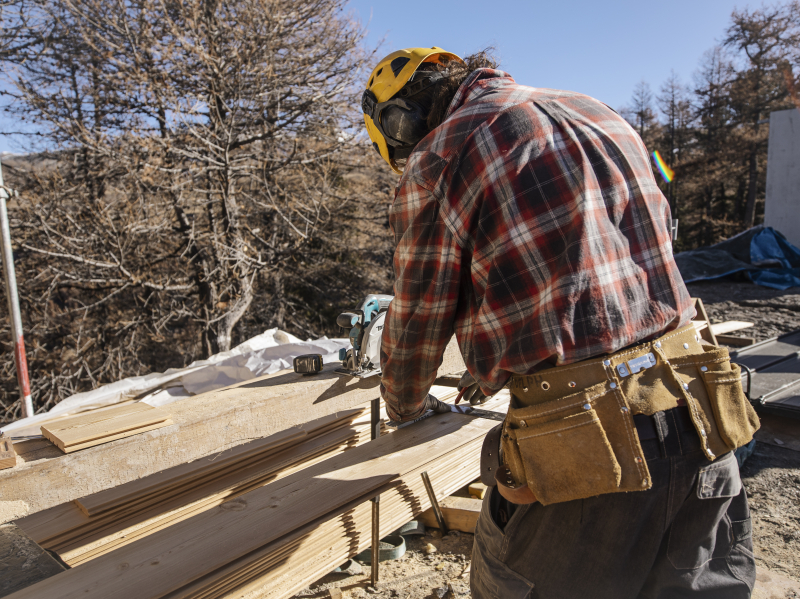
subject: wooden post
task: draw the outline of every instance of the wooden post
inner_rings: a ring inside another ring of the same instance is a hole
[[[371,569],[371,586],[376,589],[379,577],[379,560],[380,538],[380,516],[379,511],[380,495],[376,495],[372,500],[372,546]],[[380,397],[371,401],[371,440],[376,440],[380,435]]]

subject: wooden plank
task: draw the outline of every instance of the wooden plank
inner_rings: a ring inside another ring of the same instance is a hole
[[[137,496],[136,502],[121,509],[108,510],[89,518],[72,502],[18,520],[17,524],[39,543],[47,548],[61,552],[75,547],[76,541],[84,544],[109,536],[120,534],[132,539],[134,535],[132,529],[151,519],[159,519],[161,515],[194,502],[202,502],[210,508],[243,492],[237,488],[251,483],[251,479],[260,478],[263,484],[294,464],[307,461],[320,453],[348,442],[357,434],[357,429],[336,429],[326,431],[327,425],[316,431],[309,431],[309,441],[285,447],[279,446],[261,455],[258,461],[246,463],[242,468],[230,469],[225,473],[203,482],[192,483],[188,488],[182,484],[176,489],[169,485],[171,479],[156,475],[165,485],[160,492],[146,496],[144,501]],[[343,424],[351,423],[351,418],[344,418]],[[180,474],[185,474],[186,470],[179,467]]]
[[[243,460],[297,441],[307,436],[307,431],[292,429],[266,439],[239,446],[226,452],[198,460],[172,468],[139,480],[130,482],[74,501],[87,516],[94,516],[101,513],[118,509],[123,505],[127,506],[148,496],[162,491],[166,487],[173,487],[197,481],[200,477],[217,472]]]
[[[469,533],[474,533],[478,517],[480,513],[482,504],[482,500],[472,497],[457,497],[451,496],[445,498],[440,501],[440,505],[445,521],[446,526],[450,530],[456,530]],[[428,527],[438,528],[438,522],[433,513],[432,509],[428,509],[418,518]]]
[[[0,469],[13,468],[16,464],[17,455],[12,441],[8,438],[4,437],[0,437]]]
[[[145,599],[162,596],[187,584],[206,573],[249,553],[359,498],[367,496],[394,480],[483,436],[496,423],[492,420],[450,413],[433,417],[349,451],[247,494],[235,510],[216,508],[155,533],[147,538],[100,557],[33,586],[16,595],[16,599],[45,596],[55,599],[105,597]]]
[[[710,326],[710,322],[702,301],[700,298],[692,298],[696,311],[696,315],[693,319],[695,327],[700,335],[702,339],[716,346],[718,345],[715,335]],[[703,326],[697,326],[699,322]]]
[[[486,485],[479,481],[476,481],[469,485],[468,491],[470,495],[480,500],[483,499],[487,491]]]
[[[294,531],[290,534],[209,574],[166,596],[170,599],[203,599],[224,596],[233,589],[239,594],[258,591],[256,595],[288,597],[370,545],[371,537],[363,532],[371,527],[371,505],[359,499],[334,513]],[[385,535],[412,519],[417,517],[431,505],[420,474],[423,470],[428,471],[437,499],[442,500],[477,475],[479,471],[479,449],[482,439],[476,439],[457,450],[405,475],[387,488],[381,489],[381,508],[380,533]]]
[[[64,446],[60,444],[55,444],[65,453],[70,453],[111,442],[120,439],[126,438],[135,435],[165,427],[173,424],[172,420],[168,419],[167,420],[138,428],[125,431],[86,442],[68,446]]]
[[[96,541],[94,537],[86,538],[72,545],[58,548],[58,553],[71,566],[78,565],[208,510],[230,502],[236,507],[236,499],[255,489],[275,482],[298,471],[332,457],[347,449],[349,442],[354,439],[352,435],[341,437],[338,444],[328,443],[325,447],[307,455],[300,461],[278,470],[259,471],[254,467],[235,474],[242,480],[230,484],[223,490],[202,498],[182,507],[146,520],[135,526],[118,530]],[[358,442],[363,443],[368,442],[370,437],[369,428],[365,427]],[[344,431],[334,431],[327,435],[342,435]],[[228,483],[236,478],[233,475],[226,477]]]
[[[285,599],[332,570],[346,559],[365,549],[370,544],[370,536],[362,531],[369,530],[371,522],[369,504],[362,504],[317,527],[311,526],[294,532],[291,537],[299,540],[291,542],[287,539],[276,542],[274,551],[267,547],[226,566],[227,575],[222,576],[221,571],[207,575],[206,580],[217,579],[204,587],[200,580],[167,597],[171,599],[186,598],[199,599],[253,597],[257,596],[262,599]],[[440,501],[478,476],[482,438],[478,439],[403,477],[388,490],[381,490],[381,534],[387,534],[409,520],[416,517],[429,506],[428,498],[419,474],[423,470],[428,470],[437,497]],[[484,407],[495,410],[506,410],[508,399],[508,392],[503,392]],[[337,537],[319,535],[325,527],[336,524],[342,526]]]
[[[61,447],[83,444],[98,439],[155,424],[168,419],[170,414],[164,410],[141,403],[136,403],[97,413],[81,414],[52,423],[42,425],[41,430],[43,435]]]
[[[724,334],[715,334],[717,341],[722,344],[735,347],[745,347],[753,345],[757,342],[754,337],[740,337]]]
[[[755,326],[754,323],[743,321],[723,321],[725,322],[710,324],[710,327],[715,336],[717,336]]]
[[[43,424],[44,432],[60,437],[63,444],[84,443],[115,429],[115,423],[123,424],[122,431],[132,426],[126,426],[128,419],[134,428],[164,420],[168,416],[162,410],[141,402],[137,402],[100,411],[90,411],[60,419],[55,422]]]
[[[335,374],[336,364],[328,364],[319,375],[305,376],[286,371],[264,376],[227,388],[180,400],[168,405],[174,425],[62,456],[52,445],[21,453],[24,461],[12,470],[0,470],[0,522],[18,518],[22,509],[27,509],[26,515],[72,501],[253,440],[269,436],[337,412],[362,406],[379,396],[379,377],[360,379]],[[447,347],[439,374],[462,371],[466,368],[454,337]]]
[[[49,548],[53,549],[57,539],[69,535],[71,531],[92,526],[99,526],[108,520],[102,512],[90,518],[71,501],[17,520],[17,524],[23,528],[33,539]],[[202,468],[207,462],[213,462],[216,458],[223,459],[227,456],[236,453],[249,446],[277,441],[285,437],[286,433],[271,436],[267,439],[254,441],[250,444],[225,450],[185,465],[181,465],[169,470],[151,476],[165,485],[161,489],[170,487],[171,475],[174,470],[180,475],[184,475],[193,468]],[[137,481],[131,481],[131,485],[139,485],[146,490],[149,486],[148,478]],[[129,514],[116,514],[113,521],[119,524],[125,520]],[[195,490],[202,492],[204,486],[198,485]],[[315,423],[310,423],[308,429],[312,429]],[[316,422],[323,422],[328,419],[322,419]],[[208,493],[214,493],[213,487]],[[108,498],[113,500],[114,494]],[[292,430],[289,434],[295,434]]]
[[[168,599],[209,599],[225,597],[257,596],[264,599],[287,599],[310,583],[326,574],[346,559],[367,548],[371,542],[371,535],[363,533],[371,528],[370,503],[361,503],[346,509],[339,515],[321,524],[315,523],[291,534],[294,543],[276,542],[271,554],[265,546],[259,558],[245,566],[241,563],[229,565],[227,577],[218,577],[215,572],[209,578],[217,577],[215,582],[206,586],[205,592],[200,592],[194,583],[177,593],[168,595]],[[430,505],[420,474],[422,470],[428,471],[437,497],[440,501],[476,477],[479,472],[479,450],[482,440],[478,438],[460,449],[404,476],[392,488],[381,491],[381,535],[387,534],[413,518],[418,518]],[[332,525],[334,534],[324,534]]]

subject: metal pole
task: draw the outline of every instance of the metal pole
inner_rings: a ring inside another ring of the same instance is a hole
[[[380,495],[376,495],[372,500],[372,535],[371,568],[371,586],[376,589],[379,577],[380,525],[379,505],[380,499]],[[377,439],[380,435],[380,397],[371,401],[371,440]]]
[[[6,202],[8,195],[5,190],[2,174],[2,164],[0,164],[0,235],[2,239],[0,250],[2,257],[4,275],[11,325],[11,331],[14,342],[14,350],[15,364],[23,411],[25,417],[34,416],[34,411],[31,396],[23,333],[14,266],[9,223]]]
[[[372,537],[371,560],[371,587],[377,588],[379,576],[379,571],[380,531],[379,526],[380,520],[379,515],[380,495],[377,495],[372,501]]]
[[[448,530],[446,526],[442,511],[438,502],[427,471],[423,471],[421,475],[425,487],[436,519],[440,529],[442,536],[448,535]]]

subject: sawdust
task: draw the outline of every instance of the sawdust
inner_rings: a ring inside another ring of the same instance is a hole
[[[20,500],[15,501],[0,501],[0,525],[20,518],[28,514],[30,510],[29,503]]]
[[[327,598],[331,596],[330,589],[339,588],[344,599],[373,597],[377,599],[392,599],[469,598],[469,563],[474,535],[453,531],[442,539],[434,529],[435,536],[429,533],[423,536],[406,536],[408,551],[400,559],[380,562],[379,583],[376,588],[370,587],[370,565],[364,565],[362,575],[348,576],[341,574],[330,574],[296,595],[297,598]],[[436,547],[436,552],[427,554],[426,547],[429,543]]]

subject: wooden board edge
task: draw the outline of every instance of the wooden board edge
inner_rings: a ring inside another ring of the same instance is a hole
[[[72,453],[72,452],[103,444],[120,439],[129,437],[160,428],[162,428],[173,424],[172,419],[166,419],[168,420],[152,425],[143,427],[139,429],[128,431],[86,443],[64,447],[59,447],[65,453]]]

